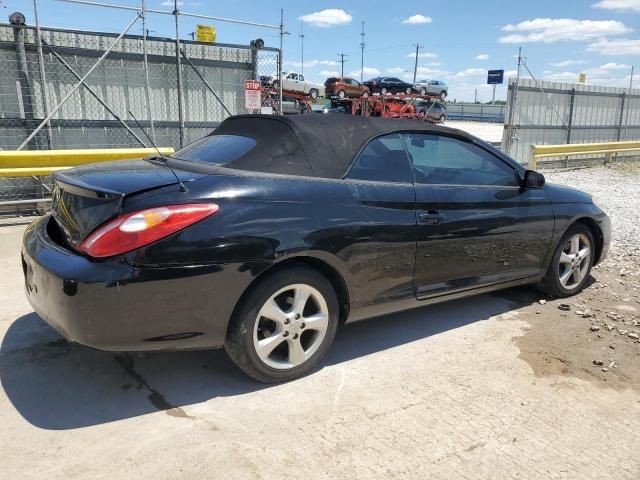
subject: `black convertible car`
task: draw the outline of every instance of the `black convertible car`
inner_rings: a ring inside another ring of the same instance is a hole
[[[284,381],[306,373],[327,353],[340,323],[522,284],[539,284],[556,296],[568,296],[581,291],[592,267],[606,256],[610,237],[610,221],[587,193],[545,184],[542,174],[527,170],[488,144],[461,131],[411,121],[347,116],[306,115],[289,117],[241,116],[228,118],[212,134],[167,157],[93,164],[56,173],[52,212],[29,226],[24,236],[22,255],[27,297],[38,314],[68,339],[104,350],[150,350],[224,347],[241,369],[260,381]]]

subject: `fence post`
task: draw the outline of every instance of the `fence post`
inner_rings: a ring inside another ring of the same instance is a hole
[[[181,59],[180,49],[179,28],[179,17],[178,4],[177,0],[174,0],[174,9],[173,13],[175,17],[176,49],[175,56],[176,54],[177,82],[178,115],[179,119],[179,145],[181,149],[184,145],[184,116],[183,107],[182,84]]]
[[[570,101],[569,116],[567,126],[567,133],[566,144],[571,144],[572,129],[573,117],[574,112],[575,92],[576,92],[575,88],[571,88]],[[565,167],[569,167],[569,158],[568,155],[565,159]]]
[[[26,127],[31,137],[28,143],[31,148],[38,148],[39,144],[38,140],[33,134],[36,128],[36,125],[33,113],[33,97],[28,72],[25,47],[24,43],[25,29],[24,24],[12,23],[14,38],[14,44],[18,74],[20,90],[19,94],[23,108]]]
[[[38,57],[39,70],[41,86],[41,98],[44,118],[48,116],[48,110],[46,90],[47,86],[44,63],[44,58],[41,39],[41,33],[39,21],[39,7],[38,0],[34,0],[34,15],[36,27],[36,42]],[[52,150],[52,136],[51,123],[48,121],[47,128],[47,140],[48,148]]]
[[[621,141],[621,135],[623,123],[626,99],[627,94],[624,91],[621,95],[621,101],[619,119],[617,130],[617,141]]]

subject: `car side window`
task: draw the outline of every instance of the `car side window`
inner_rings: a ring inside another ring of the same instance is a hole
[[[412,177],[411,167],[404,148],[400,134],[395,133],[382,136],[371,140],[359,154],[348,173],[347,178],[361,180],[387,182],[412,183]]]
[[[297,80],[299,75],[291,73],[293,74],[289,74],[288,78],[293,80]]]
[[[300,74],[299,76],[298,74],[298,80],[303,81],[304,81],[304,75]]]
[[[520,186],[513,168],[495,156],[474,144],[466,141],[441,135],[417,133],[404,134],[405,144],[411,161],[413,165],[414,181],[420,184],[437,184],[483,186]]]

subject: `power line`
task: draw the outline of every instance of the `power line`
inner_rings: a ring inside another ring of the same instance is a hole
[[[364,43],[365,35],[365,23],[366,22],[362,21],[361,43],[360,45],[361,49],[361,65],[360,80],[361,84],[363,81],[364,59],[364,55],[365,41]]]
[[[415,58],[415,62],[413,80],[414,85],[416,82],[417,71],[419,54],[419,50],[420,48],[424,48],[424,46],[418,43],[416,44],[415,45],[416,49]]]

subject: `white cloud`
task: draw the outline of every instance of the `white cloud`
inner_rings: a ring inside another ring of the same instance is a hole
[[[398,67],[387,68],[386,72],[390,74],[400,74],[404,72],[405,70],[404,68]]]
[[[442,64],[442,62],[428,62],[423,65],[425,66],[441,66]]]
[[[165,0],[160,4],[161,6],[174,7],[174,1],[172,0]],[[178,7],[180,7],[184,5],[184,1],[178,1],[177,4]]]
[[[608,36],[626,34],[633,30],[618,21],[610,20],[594,20],[558,19],[542,18],[537,18],[532,20],[526,20],[515,25],[509,24],[501,28],[506,32],[516,32],[499,38],[499,42],[508,44],[533,42],[550,43],[561,41],[588,41]]]
[[[418,54],[418,58],[437,58],[438,56],[437,54],[430,52],[424,52]],[[408,59],[409,58],[415,59],[416,55],[416,52],[412,52],[407,55]]]
[[[338,64],[338,61],[328,60],[318,60],[314,59],[312,60],[304,61],[304,68],[311,68],[319,66],[334,66]],[[282,62],[286,65],[298,68],[302,66],[302,63],[298,61],[286,61]]]
[[[417,14],[409,17],[403,20],[402,21],[403,24],[413,24],[411,25],[420,24],[425,24],[432,23],[432,18],[428,16],[420,15],[422,14]]]
[[[580,73],[586,73],[587,83],[597,85],[621,87],[628,86],[631,66],[630,65],[614,63],[607,63],[602,65],[574,71],[556,71],[546,70],[542,72],[542,79],[552,81],[570,83],[577,83]]]
[[[488,54],[478,54],[477,56],[476,54],[475,60],[488,60],[490,58]]]
[[[516,77],[517,75],[517,70],[507,70],[509,71],[505,71],[504,76],[505,78]]]
[[[326,77],[336,77],[340,75],[340,73],[339,71],[335,71],[323,70],[319,72],[319,75]]]
[[[626,64],[608,63],[605,64],[600,66],[599,69],[608,71],[609,70],[627,70],[631,68],[631,66]]]
[[[343,25],[350,23],[353,17],[341,9],[326,9],[321,11],[300,16],[299,20],[317,27],[326,28]]]
[[[620,11],[631,11],[640,12],[640,0],[602,0],[592,5],[592,7],[597,8],[609,10]]]
[[[363,69],[363,76],[366,80],[369,77],[379,76],[382,73],[377,68],[371,67],[366,67],[366,65]],[[359,78],[360,76],[360,70],[351,71],[348,75],[355,78]]]
[[[455,74],[455,77],[460,78],[478,77],[487,75],[487,70],[482,68],[470,68],[459,72]]]
[[[573,65],[578,65],[586,63],[582,60],[563,60],[565,61],[556,62],[552,62],[548,65],[559,68],[564,68]]]
[[[614,40],[602,39],[588,45],[587,51],[601,53],[599,54],[612,56],[617,55],[640,55],[640,39],[632,40],[634,39],[624,39]]]

